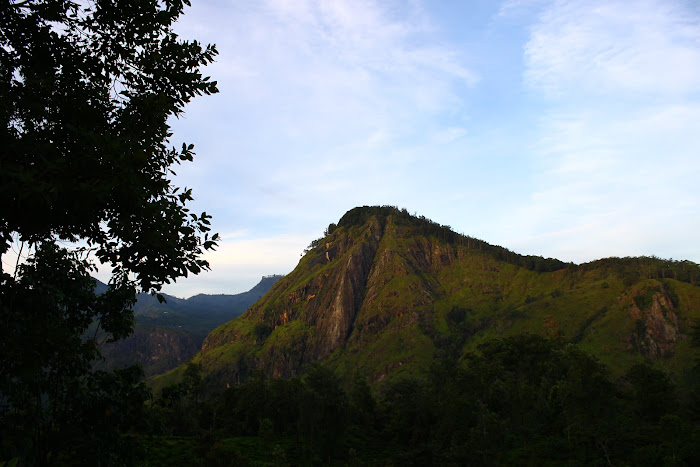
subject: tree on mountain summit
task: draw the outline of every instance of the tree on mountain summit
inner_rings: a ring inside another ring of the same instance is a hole
[[[0,361],[0,417],[2,436],[0,461],[16,457],[23,462],[43,464],[69,459],[91,463],[89,456],[104,460],[124,450],[104,441],[105,433],[96,426],[120,428],[117,412],[128,410],[117,403],[139,404],[146,395],[133,372],[90,372],[91,363],[99,354],[96,343],[82,336],[95,320],[111,340],[129,335],[133,324],[132,306],[137,290],[157,293],[165,283],[209,268],[201,254],[215,247],[218,236],[209,234],[210,215],[190,213],[185,204],[193,199],[191,190],[172,186],[173,165],[193,159],[193,145],[182,144],[181,150],[171,146],[168,118],[179,115],[194,96],[217,92],[216,83],[200,73],[200,67],[214,61],[216,47],[178,39],[172,25],[181,14],[188,0],[139,0],[78,2],[69,0],[11,0],[0,5],[0,164],[0,255],[4,261],[0,285],[0,346],[4,349]],[[109,292],[98,296],[94,293],[92,255],[112,268]],[[12,245],[17,245],[25,264],[15,258]]]

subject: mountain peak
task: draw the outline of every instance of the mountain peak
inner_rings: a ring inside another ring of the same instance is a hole
[[[694,286],[700,270],[697,265],[649,258],[603,260],[578,266],[555,259],[521,255],[499,246],[457,233],[450,228],[391,206],[365,206],[351,209],[319,239],[313,242],[294,270],[282,278],[242,316],[210,332],[197,359],[213,383],[235,384],[259,369],[274,377],[290,377],[302,372],[307,365],[320,360],[348,375],[357,369],[374,381],[427,367],[436,354],[456,358],[486,339],[526,332],[556,335],[595,349],[606,349],[597,356],[620,367],[648,355],[673,355],[677,346],[687,345],[682,338],[684,322],[676,317],[694,313],[700,300],[700,287]],[[663,312],[673,302],[675,313]]]
[[[368,345],[408,333],[418,346],[430,346],[424,338],[432,333],[435,305],[451,298],[460,283],[441,277],[453,269],[467,274],[475,268],[479,285],[478,296],[488,294],[494,272],[504,270],[509,276],[518,272],[526,258],[479,240],[456,233],[450,228],[392,206],[364,206],[349,210],[336,224],[331,224],[323,237],[313,242],[293,272],[278,281],[275,287],[241,317],[214,330],[205,340],[200,357],[205,367],[222,379],[228,379],[234,370],[236,380],[260,367],[273,376],[293,376],[309,363],[330,358],[335,359],[350,349],[364,349],[363,353],[370,352]],[[539,258],[545,269],[561,269],[565,264],[558,261]],[[379,372],[372,370],[375,378],[389,371],[383,367]],[[365,355],[368,361],[376,362],[377,356]]]
[[[433,237],[438,240],[456,246],[462,246],[483,252],[500,261],[540,272],[559,270],[573,265],[573,263],[566,263],[557,259],[531,255],[521,255],[501,246],[490,244],[482,240],[466,235],[455,232],[450,225],[442,225],[423,216],[412,215],[404,208],[400,209],[395,206],[365,206],[353,208],[341,217],[337,225],[331,224],[325,234],[330,235],[338,228],[345,227],[346,229],[363,225],[372,219],[376,219],[383,230],[388,220],[395,226],[411,229],[410,232],[414,235],[429,237]],[[322,238],[312,242],[312,246],[319,246],[324,239]]]

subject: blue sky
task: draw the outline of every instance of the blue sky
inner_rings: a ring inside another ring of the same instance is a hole
[[[649,255],[700,262],[700,6],[692,0],[626,1],[564,1],[532,0],[493,1],[239,0],[195,0],[176,26],[180,36],[218,45],[219,59],[205,71],[219,82],[220,94],[194,99],[182,119],[173,121],[174,144],[195,143],[195,161],[178,169],[177,185],[194,188],[194,211],[208,211],[222,240],[217,251],[208,255],[212,271],[170,285],[165,291],[183,298],[197,293],[238,293],[250,288],[265,274],[288,273],[295,267],[304,248],[349,209],[362,205],[395,205],[453,227],[457,231],[522,253],[548,256],[579,263],[609,256]]]

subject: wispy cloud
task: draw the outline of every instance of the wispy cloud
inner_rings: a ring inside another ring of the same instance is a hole
[[[687,233],[700,227],[700,188],[696,182],[700,176],[700,58],[700,18],[679,2],[639,2],[631,9],[629,2],[583,2],[558,1],[547,4],[533,28],[524,50],[527,68],[524,73],[525,84],[543,94],[547,104],[539,120],[540,140],[536,152],[539,169],[538,188],[528,199],[528,205],[517,207],[517,223],[536,235],[516,241],[532,252],[548,243],[550,250],[580,261],[611,254],[651,254],[700,259],[700,248],[688,249]],[[553,239],[550,232],[561,231],[560,240]]]
[[[700,90],[700,31],[697,14],[690,9],[687,3],[671,0],[630,2],[619,1],[556,1],[546,8],[534,28],[524,51],[528,67],[525,76],[527,83],[554,96],[573,98],[577,94],[608,96],[623,100],[631,95],[637,99],[641,93],[650,98],[683,96]]]
[[[178,183],[195,188],[196,204],[214,215],[215,230],[236,233],[225,238],[204,284],[220,274],[241,275],[255,268],[248,253],[258,249],[287,262],[264,274],[293,269],[304,247],[349,208],[365,204],[396,204],[469,234],[524,252],[583,262],[606,255],[654,254],[700,261],[700,251],[690,236],[700,228],[700,157],[700,12],[691,0],[604,0],[510,0],[496,6],[487,2],[457,2],[451,6],[419,0],[260,0],[196,2],[178,26],[184,35],[217,44],[221,54],[207,72],[220,81],[220,95],[195,101],[174,128],[177,136],[196,143],[199,156],[193,165],[184,167]],[[233,245],[246,245],[247,251],[236,250]]]
[[[460,49],[438,42],[432,35],[434,26],[417,3],[341,0],[330,2],[269,0],[233,2],[222,1],[199,4],[184,16],[180,25],[182,34],[217,43],[220,55],[207,72],[219,80],[220,95],[192,103],[184,120],[175,123],[176,135],[198,142],[196,148],[201,155],[192,168],[183,167],[180,183],[196,187],[197,202],[213,214],[217,229],[231,231],[247,228],[251,234],[271,237],[269,233],[304,233],[308,240],[317,237],[328,223],[358,204],[398,203],[397,198],[413,195],[408,172],[418,156],[411,148],[432,136],[445,143],[461,136],[453,122],[436,122],[436,118],[446,114],[459,116],[466,111],[462,91],[478,85],[479,75],[465,64]]]

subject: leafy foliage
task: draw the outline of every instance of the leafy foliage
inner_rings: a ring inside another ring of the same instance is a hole
[[[5,260],[14,242],[28,258],[11,274],[3,272],[0,280],[1,346],[4,350],[0,362],[0,414],[3,441],[0,458],[17,457],[24,463],[74,462],[92,464],[129,452],[106,440],[122,441],[118,433],[138,421],[137,413],[147,395],[136,370],[90,373],[90,364],[98,355],[95,334],[86,340],[83,335],[93,321],[97,320],[108,341],[128,336],[134,323],[131,308],[138,290],[155,293],[174,279],[209,268],[202,252],[215,247],[218,235],[210,235],[210,215],[190,213],[186,205],[192,198],[192,191],[171,185],[172,166],[194,159],[193,146],[170,147],[168,118],[179,116],[192,97],[217,92],[216,83],[198,71],[216,56],[216,47],[178,39],[171,26],[189,2],[185,0],[109,2],[105,1],[29,0],[6,2],[0,8],[0,138],[4,143],[0,159],[0,255]],[[91,278],[93,256],[113,268],[108,291],[98,296]]]
[[[1,446],[3,454],[19,455],[27,463],[53,462],[66,455],[80,460],[89,455],[109,457],[112,450],[120,450],[118,428],[128,426],[139,419],[136,415],[149,391],[140,381],[143,373],[137,368],[112,374],[101,372],[90,373],[91,363],[98,355],[97,345],[94,339],[83,340],[82,334],[94,319],[99,319],[118,337],[128,329],[130,316],[114,304],[121,297],[112,297],[125,290],[112,290],[100,296],[94,294],[89,264],[55,245],[48,243],[41,245],[27,263],[20,265],[17,280],[4,273],[2,282],[4,326],[0,332],[4,350],[0,363],[0,393],[2,397],[3,440],[9,443]],[[104,436],[118,444],[98,443],[99,449],[88,446],[100,436]]]
[[[212,61],[217,49],[178,39],[171,26],[184,9],[184,1],[152,2],[98,2],[88,5],[70,1],[26,1],[8,4],[0,9],[1,81],[0,130],[4,144],[1,163],[4,182],[0,188],[2,221],[0,229],[4,255],[16,233],[21,241],[36,244],[57,238],[69,241],[86,240],[101,261],[111,264],[120,279],[134,273],[141,290],[155,290],[173,278],[208,267],[198,256],[217,241],[208,237],[210,216],[192,214],[183,206],[193,198],[189,189],[182,191],[170,183],[171,166],[193,159],[192,145],[183,144],[181,149],[166,146],[170,135],[167,118],[181,114],[184,106],[193,96],[217,92],[216,83],[200,75],[198,67]]]

